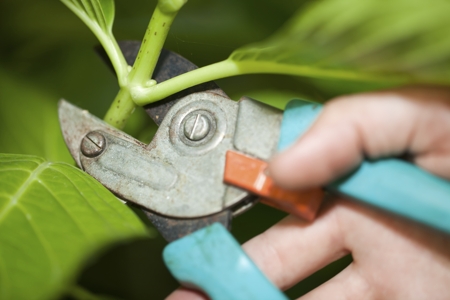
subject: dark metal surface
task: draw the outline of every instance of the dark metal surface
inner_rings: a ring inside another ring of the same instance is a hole
[[[230,229],[231,220],[232,216],[230,211],[226,210],[217,214],[207,217],[198,218],[194,219],[181,219],[169,218],[143,210],[148,218],[161,234],[168,242],[181,238],[202,228],[210,225],[217,222],[222,224],[228,229]]]
[[[204,91],[208,91],[214,93],[227,97],[227,95],[213,82],[208,82],[186,89],[157,102],[148,105],[144,107],[147,113],[159,127],[165,116],[168,111],[179,99],[191,94]],[[198,68],[197,66],[181,56],[171,51],[162,48],[162,50],[152,78],[159,83],[174,77]],[[119,41],[119,46],[123,53],[128,64],[133,65],[139,51],[141,42],[135,41]],[[97,51],[102,58],[110,67],[113,71],[112,65],[105,51],[101,48]]]

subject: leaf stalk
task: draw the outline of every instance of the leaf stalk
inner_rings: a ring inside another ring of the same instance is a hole
[[[118,80],[120,86],[126,86],[127,82],[126,82],[128,74],[128,65],[112,33],[111,27],[109,29],[102,18],[94,18],[94,16],[90,16],[89,13],[96,13],[87,9],[85,11],[76,6],[74,3],[68,0],[61,0],[73,13],[79,17],[94,34],[100,42],[102,46],[105,50],[113,66],[117,76]],[[84,6],[89,7],[88,4],[83,4]]]
[[[319,69],[316,67],[281,64],[275,62],[249,61],[234,61],[230,59],[226,60],[203,67],[178,76],[153,86],[149,87],[132,87],[131,92],[132,98],[136,104],[142,106],[165,98],[170,95],[190,87],[205,82],[238,75],[262,73],[293,75],[321,78],[338,78],[365,82],[369,81],[374,82],[382,82],[405,83],[411,81],[411,78],[404,76],[382,76],[371,74],[362,74],[358,72],[345,71],[341,70]]]

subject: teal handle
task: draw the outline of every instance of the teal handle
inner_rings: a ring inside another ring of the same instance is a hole
[[[285,296],[266,278],[243,251],[239,244],[233,237],[221,224],[215,223],[171,243],[164,249],[163,256],[166,265],[174,277],[184,286],[202,290],[213,300],[228,300],[233,299],[254,300],[288,300]]]
[[[327,190],[344,195],[357,200],[403,216],[430,226],[450,234],[450,182],[429,173],[412,164],[399,159],[389,158],[372,161],[365,161],[355,170],[350,174],[326,186]],[[307,131],[320,113],[322,105],[300,100],[293,100],[287,104],[284,114],[281,129],[279,145],[279,151],[284,149],[293,143]]]

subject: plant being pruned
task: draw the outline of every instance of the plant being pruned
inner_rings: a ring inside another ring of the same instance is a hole
[[[136,61],[131,70],[127,66],[111,32],[114,15],[113,1],[81,1],[82,5],[77,1],[61,0],[83,20],[99,39],[114,65],[121,88],[104,120],[117,127],[122,127],[136,104],[142,106],[162,99],[174,93],[197,84],[226,77],[245,74],[262,73],[284,74],[310,77],[351,80],[365,82],[380,82],[391,85],[426,83],[427,84],[448,84],[448,44],[444,38],[445,28],[450,24],[443,15],[450,10],[450,3],[440,0],[424,3],[418,0],[410,1],[403,0],[389,1],[366,0],[356,3],[351,0],[328,0],[320,1],[297,13],[284,27],[271,37],[260,43],[243,47],[233,52],[226,60],[206,66],[161,83],[154,82],[151,78],[158,56],[174,18],[186,1],[159,1],[145,35]]]
[[[151,78],[161,50],[172,23],[176,15],[187,0],[162,0],[158,2],[143,39],[140,51],[133,66],[128,66],[122,53],[112,33],[112,28],[115,10],[113,0],[60,0],[66,5],[89,27],[96,36],[110,58],[118,79],[120,90],[117,95],[105,117],[105,121],[118,128],[122,128],[135,108],[133,97],[133,89],[147,88],[157,84]]]
[[[226,59],[159,83],[151,79],[161,50],[176,15],[186,2],[185,0],[159,0],[142,41],[141,49],[133,66],[128,65],[112,32],[115,14],[114,0],[60,0],[69,8],[91,29],[105,50],[114,68],[120,88],[103,120],[121,129],[136,107],[152,103],[193,85],[230,76],[259,73],[283,74],[340,81],[346,80],[363,83],[381,83],[386,86],[410,84],[450,84],[450,43],[446,33],[449,23],[450,2],[443,0],[329,0],[313,1],[311,5],[295,14],[280,30],[264,41],[237,49]],[[0,244],[0,299],[42,299],[55,298],[70,291],[74,297],[84,293],[73,286],[80,267],[93,253],[114,242],[149,235],[140,220],[101,185],[84,173],[67,164],[47,162],[39,157],[19,155],[0,155]],[[20,234],[20,242],[15,241]],[[47,219],[53,220],[50,226]]]

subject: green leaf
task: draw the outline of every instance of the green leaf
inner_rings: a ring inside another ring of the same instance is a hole
[[[230,57],[244,73],[266,72],[281,73],[324,78],[381,81],[389,81],[450,84],[450,40],[447,30],[450,26],[450,2],[445,0],[324,0],[316,2],[307,9],[299,12],[289,21],[285,27],[266,41],[238,49]]]
[[[64,4],[76,14],[90,29],[96,36],[102,45],[111,60],[121,86],[125,85],[126,77],[128,73],[128,66],[118,45],[113,35],[112,30],[115,12],[114,0],[61,0]]]
[[[60,0],[68,7],[77,15],[89,26],[93,26],[98,25],[102,30],[106,32],[111,33],[113,24],[115,11],[114,6],[114,0]]]
[[[64,163],[52,163],[35,156],[0,154],[0,299],[55,299],[65,290],[72,285],[83,264],[93,254],[114,242],[132,238],[143,237],[147,234],[146,229],[134,214],[99,183],[78,169]]]
[[[101,9],[101,12],[108,29],[108,30],[112,32],[112,28],[114,20],[115,10],[114,1],[112,0],[99,0],[98,3]],[[98,1],[94,1],[92,2],[96,2]]]
[[[450,27],[450,2],[446,0],[323,0],[311,2],[309,6],[298,13],[280,30],[265,41],[240,48],[232,53],[228,59],[223,61],[200,68],[147,88],[136,88],[132,90],[133,100],[140,106],[159,100],[188,87],[212,80],[238,75],[260,73],[285,74],[315,78],[357,82],[364,82],[364,86],[387,87],[408,84],[450,84],[450,40],[446,29]],[[350,92],[358,89],[353,88],[349,90],[342,90],[338,92]]]

